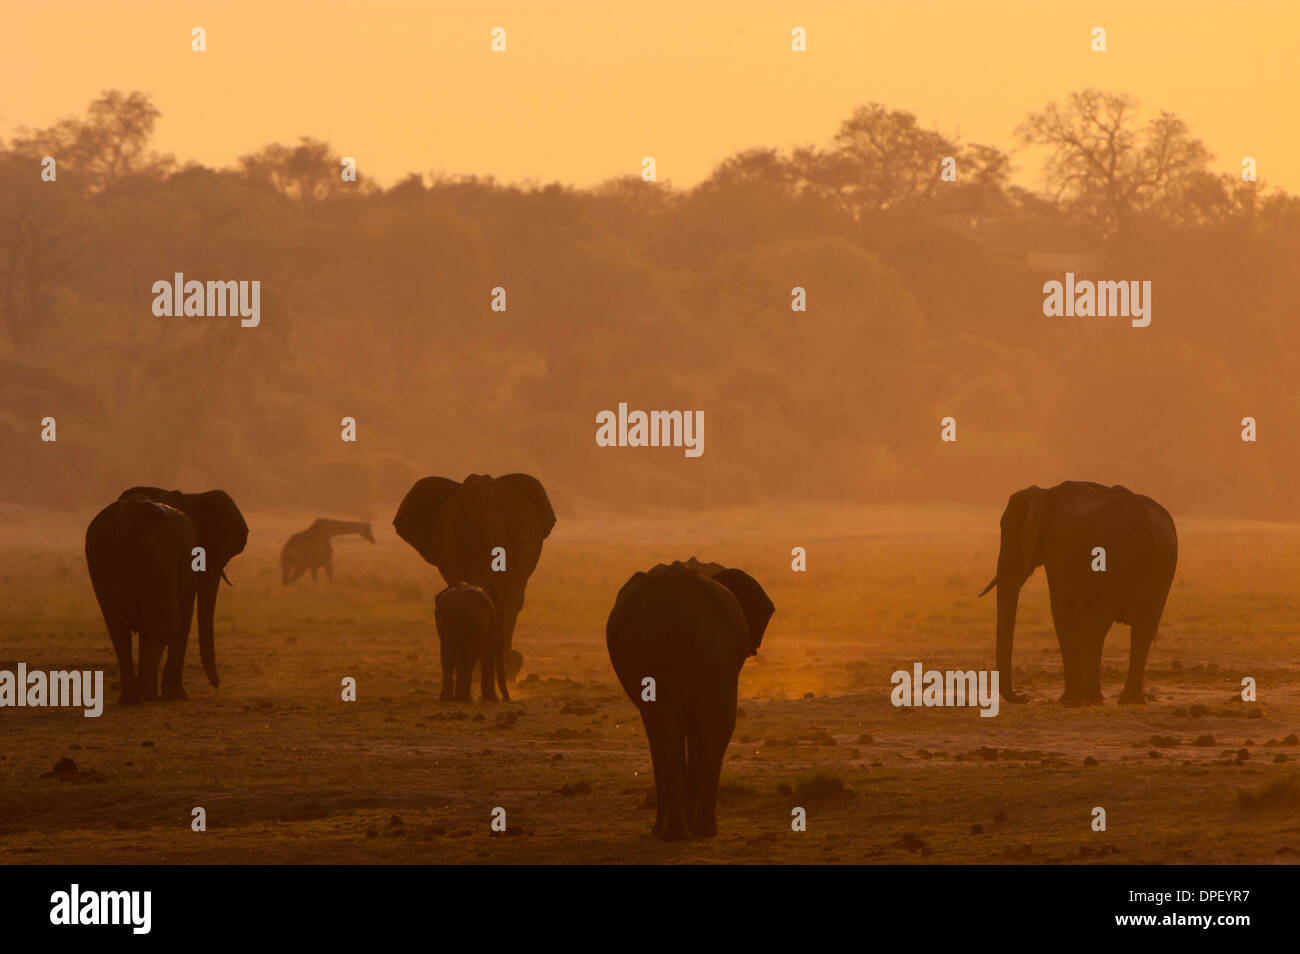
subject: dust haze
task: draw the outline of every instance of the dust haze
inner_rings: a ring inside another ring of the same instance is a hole
[[[215,619],[221,687],[209,687],[191,648],[187,700],[107,707],[99,720],[65,709],[0,709],[0,853],[9,863],[112,862],[1278,862],[1300,855],[1293,818],[1300,801],[1300,661],[1293,652],[1300,549],[1300,405],[1294,393],[1300,344],[1300,200],[1202,143],[1197,122],[1143,96],[1083,85],[1049,92],[1013,126],[955,134],[870,95],[813,144],[755,146],[722,157],[694,188],[623,173],[586,188],[416,169],[390,186],[340,178],[346,146],[293,131],[221,169],[157,150],[154,127],[172,106],[164,92],[108,88],[67,117],[0,135],[0,666],[118,670],[82,555],[86,524],[128,486],[226,490],[249,525],[247,548],[230,562]],[[970,709],[893,707],[889,675],[901,669],[993,670],[998,607],[975,596],[999,566],[999,518],[1012,492],[1072,479],[1123,485],[1158,500],[1178,524],[1178,568],[1146,669],[1147,704],[1116,706],[1129,663],[1129,627],[1113,626],[1100,659],[1102,706],[1061,707],[1062,665],[1044,573],[1031,575],[1020,600],[1014,672],[1027,701],[986,720]],[[666,845],[648,834],[657,799],[645,729],[612,671],[603,633],[615,595],[633,573],[692,556],[744,569],[777,607],[758,654],[740,670],[737,722],[722,768],[716,837]],[[505,703],[444,700],[433,600],[445,581],[393,532],[398,503],[421,477],[529,473],[542,482],[556,514],[513,636],[524,661]],[[702,410],[705,452],[597,445],[597,413],[625,402],[631,408]],[[1044,283],[1078,280],[1150,282],[1150,322],[1044,315]],[[260,281],[260,319],[155,315],[153,285],[181,271],[186,281]],[[331,579],[282,567],[282,546],[323,517],[355,530],[333,540]],[[1045,170],[1032,188],[1013,173],[1030,160]],[[43,156],[58,156],[57,184],[39,178]],[[503,838],[488,829],[496,806],[511,819]],[[790,831],[791,806],[807,809],[808,831]],[[208,831],[190,829],[193,807],[206,809]],[[1105,832],[1089,827],[1098,804],[1111,819]],[[1243,678],[1258,684],[1258,702],[1242,702]]]

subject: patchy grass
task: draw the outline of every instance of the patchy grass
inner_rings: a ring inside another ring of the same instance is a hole
[[[759,791],[755,786],[731,781],[724,781],[719,784],[718,795],[718,804],[725,805],[748,802],[759,798]]]
[[[1286,807],[1291,808],[1300,807],[1300,774],[1290,774],[1273,780],[1253,790],[1238,789],[1238,799],[1243,808],[1254,811]]]
[[[1103,707],[1062,708],[1062,668],[1041,571],[1023,589],[1014,657],[1016,683],[1032,700],[982,719],[975,709],[896,709],[888,698],[895,669],[988,669],[994,662],[995,602],[973,599],[996,562],[999,503],[974,521],[952,513],[815,507],[582,520],[562,514],[531,583],[514,642],[526,659],[511,704],[440,703],[439,648],[431,610],[442,579],[377,519],[375,543],[335,547],[335,582],[280,584],[278,546],[315,516],[246,513],[253,534],[220,596],[216,648],[221,687],[207,685],[192,633],[184,681],[191,701],[118,708],[113,690],[101,719],[57,709],[0,709],[0,863],[157,863],[1086,863],[1098,844],[1088,812],[1098,804],[1108,809],[1107,853],[1123,864],[1271,862],[1300,845],[1294,817],[1300,722],[1300,671],[1293,645],[1300,530],[1180,524],[1180,568],[1146,675],[1157,702],[1117,706],[1128,663],[1128,628],[1113,626],[1102,657]],[[650,835],[652,768],[641,719],[612,675],[603,629],[616,592],[632,572],[692,554],[742,567],[762,583],[777,608],[758,655],[746,661],[738,682],[743,716],[724,763],[717,838],[667,845]],[[118,671],[79,553],[88,514],[57,528],[24,524],[21,514],[0,530],[0,658],[36,667],[104,669],[106,688]],[[791,540],[811,548],[807,574],[789,569]],[[1262,686],[1260,704],[1239,701],[1245,675]],[[491,834],[494,807],[506,808],[509,838]],[[791,808],[807,808],[807,832],[791,832]],[[194,806],[207,809],[208,832],[189,829]],[[339,697],[344,676],[356,679],[357,702]],[[1254,740],[1250,760],[1224,758]],[[65,757],[77,770],[54,772]]]
[[[798,779],[793,786],[795,797],[803,801],[815,801],[842,797],[849,794],[843,779],[839,775],[824,771],[819,771]]]

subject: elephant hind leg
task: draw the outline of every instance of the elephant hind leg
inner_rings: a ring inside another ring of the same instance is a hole
[[[450,651],[448,661],[449,670],[454,672],[455,685],[454,700],[462,702],[472,702],[471,690],[476,666],[477,656],[474,648],[459,644]]]
[[[183,670],[189,634],[191,629],[195,594],[190,592],[187,599],[182,600],[181,619],[177,628],[176,635],[167,647],[166,661],[163,669],[162,690],[161,699],[183,701],[189,699],[183,688]]]
[[[522,654],[514,651],[512,646],[514,629],[516,625],[519,608],[511,609],[502,607],[498,609],[498,618],[500,622],[504,664],[506,677],[509,682],[515,682],[517,674],[522,669],[523,659]]]
[[[665,781],[667,774],[664,751],[659,738],[659,720],[651,715],[645,708],[638,708],[640,713],[651,751],[652,767],[656,796],[656,817],[651,829],[652,834],[660,834],[663,828],[668,796],[665,790]]]
[[[505,642],[508,637],[506,620],[502,614],[496,614],[487,633],[480,638],[478,645],[481,685],[481,699],[496,701],[496,687],[499,687],[502,701],[512,701],[508,689],[505,668],[505,659],[506,655]]]
[[[479,656],[480,680],[481,691],[480,696],[481,701],[498,701],[495,686],[495,652],[491,647],[481,649]]]
[[[449,641],[443,639],[440,635],[440,658],[442,674],[442,686],[440,696],[440,701],[449,701],[454,697],[456,685],[459,680],[459,674],[456,670],[454,659],[449,647]]]
[[[501,695],[502,700],[508,702],[512,700],[508,688],[505,656],[503,645],[499,641],[493,649],[496,655],[494,668],[497,682]]]
[[[734,723],[734,709],[729,721],[724,717],[720,719],[717,713],[693,711],[689,717],[687,731],[687,769],[688,819],[692,834],[698,837],[713,837],[717,833],[716,806],[721,766]]]
[[[120,687],[119,704],[130,705],[138,704],[140,700],[132,652],[132,634],[129,625],[116,625],[110,627],[110,636],[119,665],[119,679]]]
[[[641,710],[650,746],[657,794],[657,817],[653,831],[666,841],[684,840],[689,837],[686,821],[686,736],[680,715],[666,708],[659,702]]]
[[[474,669],[473,660],[463,661],[453,664],[455,684],[454,695],[448,695],[448,697],[460,702],[468,702],[472,701],[471,689]]]
[[[168,648],[167,657],[163,670],[162,689],[160,697],[163,701],[185,701],[189,699],[188,694],[184,691],[180,673],[172,674],[172,661],[173,655],[181,661],[181,666],[176,667],[178,670],[183,667],[184,652]]]
[[[1082,669],[1080,687],[1080,702],[1086,705],[1099,704],[1103,702],[1100,671],[1104,642],[1113,622],[1103,617],[1095,617],[1081,622],[1079,628]]]
[[[137,683],[140,699],[144,701],[155,701],[159,700],[158,687],[158,668],[166,641],[167,632],[156,627],[142,628],[140,638],[139,668]]]
[[[1133,624],[1131,628],[1130,663],[1125,687],[1118,701],[1122,704],[1145,704],[1146,698],[1143,687],[1144,673],[1149,650],[1156,634],[1157,624],[1148,622]]]

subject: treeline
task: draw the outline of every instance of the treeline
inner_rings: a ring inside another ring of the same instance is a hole
[[[922,128],[912,114],[873,104],[858,108],[825,147],[751,150],[724,160],[698,188],[678,190],[630,176],[588,190],[416,173],[388,189],[343,181],[336,150],[316,140],[269,146],[227,170],[180,163],[149,148],[158,110],[143,93],[106,92],[84,116],[13,134],[0,148],[0,500],[89,509],[129,484],[228,488],[245,507],[305,507],[352,513],[389,506],[419,475],[524,470],[542,477],[558,506],[712,506],[759,501],[949,499],[996,504],[1015,488],[1073,478],[1130,484],[1181,512],[1300,518],[1300,400],[1297,390],[1300,200],[1223,171],[1183,120],[1166,113],[1144,119],[1132,97],[1084,90],[1028,116],[1015,133],[1017,146],[1046,158],[1042,192],[1014,186],[1007,153]],[[1153,323],[1043,317],[1043,283],[1070,268],[1081,276],[1153,282]],[[638,409],[703,409],[705,455],[689,460],[680,449],[598,449],[594,415],[623,401]],[[229,318],[155,318],[151,285],[178,272],[197,280],[260,280],[262,323],[248,330]],[[957,419],[957,443],[940,442],[940,418]],[[342,417],[357,419],[358,443],[340,441]],[[1245,416],[1258,419],[1259,442],[1240,441]],[[40,441],[42,418],[56,418],[58,442]],[[807,312],[791,311],[794,287],[806,288]],[[41,181],[45,156],[56,159],[57,181]],[[490,309],[495,287],[505,288],[507,311]]]

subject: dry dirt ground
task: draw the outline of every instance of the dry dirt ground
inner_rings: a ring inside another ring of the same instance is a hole
[[[1147,676],[1158,700],[1142,708],[1115,704],[1127,667],[1128,627],[1112,628],[1103,661],[1104,707],[1065,709],[1055,701],[1064,685],[1041,570],[1024,590],[1015,661],[1018,687],[1034,699],[984,719],[973,709],[895,709],[889,677],[897,668],[984,669],[993,665],[995,603],[975,596],[994,571],[998,513],[944,508],[822,507],[791,510],[562,517],[530,585],[515,641],[526,662],[511,704],[443,704],[431,601],[441,581],[381,520],[375,543],[337,541],[335,581],[281,586],[276,562],[281,542],[317,515],[249,514],[251,545],[228,569],[235,588],[222,588],[217,625],[218,690],[204,679],[192,634],[185,678],[191,701],[118,708],[113,691],[101,719],[86,719],[79,710],[0,708],[0,858],[9,863],[602,863],[743,862],[830,863],[1294,863],[1300,855],[1300,644],[1296,640],[1300,526],[1180,519],[1181,563]],[[692,555],[745,568],[761,581],[778,607],[760,653],[741,671],[739,724],[723,769],[717,839],[666,845],[649,835],[653,786],[648,748],[637,714],[614,679],[604,646],[603,625],[618,588],[636,569]],[[0,668],[102,668],[113,684],[118,672],[79,551],[88,514],[54,515],[7,508],[0,518]],[[790,549],[808,548],[808,572],[791,572]],[[1259,702],[1239,700],[1244,676],[1258,680]],[[77,776],[45,777],[65,757],[76,761]],[[358,702],[340,701],[344,676],[357,679]],[[793,808],[807,810],[807,832],[791,831]],[[506,810],[507,832],[489,831],[495,807]],[[207,832],[190,830],[195,806],[206,809]],[[1107,831],[1090,828],[1096,805],[1107,810]]]

